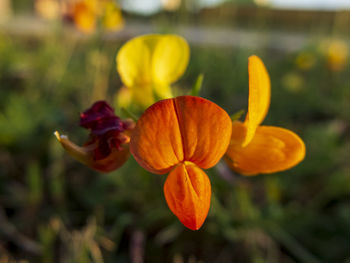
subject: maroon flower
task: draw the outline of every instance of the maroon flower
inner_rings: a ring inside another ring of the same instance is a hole
[[[81,148],[68,140],[67,136],[61,135],[56,131],[55,134],[57,138],[65,149],[76,159],[88,166],[100,172],[110,172],[120,167],[125,163],[129,156],[129,151],[128,146],[130,139],[129,134],[136,124],[131,120],[122,120],[114,114],[114,110],[106,101],[98,101],[80,115],[80,126],[90,130],[90,136],[86,143]]]

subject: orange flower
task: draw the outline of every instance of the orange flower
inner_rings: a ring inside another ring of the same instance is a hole
[[[96,27],[97,8],[98,6],[96,1],[94,0],[83,0],[75,3],[73,7],[73,17],[75,24],[79,30],[80,30],[85,33],[91,33],[95,31]]]
[[[268,111],[270,100],[270,81],[268,73],[262,61],[256,55],[249,57],[249,91],[248,112],[244,122],[234,121],[232,124],[232,133],[231,142],[228,148],[225,158],[227,162],[233,170],[246,175],[254,175],[260,173],[272,173],[288,169],[294,166],[304,159],[305,153],[305,145],[301,138],[290,130],[271,126],[260,126]]]
[[[167,203],[170,209],[187,228],[194,230],[198,230],[204,222],[210,208],[211,188],[210,181],[203,170],[212,167],[218,162],[225,152],[229,143],[231,135],[231,120],[225,111],[214,103],[202,98],[190,96],[182,96],[176,98],[159,101],[147,109],[138,121],[131,135],[130,150],[138,163],[144,168],[152,173],[161,174],[170,173],[164,184],[164,192]]]
[[[122,166],[127,160],[129,156],[129,152],[128,145],[130,141],[129,133],[135,125],[133,121],[129,120],[122,121],[119,117],[114,115],[113,109],[104,101],[98,101],[90,108],[80,115],[80,124],[81,126],[90,130],[91,132],[89,139],[87,141],[82,147],[78,146],[70,141],[67,136],[61,135],[56,130],[55,136],[65,149],[72,157],[91,168],[100,172],[110,172]]]

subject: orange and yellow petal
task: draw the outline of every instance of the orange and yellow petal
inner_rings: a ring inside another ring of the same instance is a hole
[[[192,163],[181,163],[173,169],[168,176],[164,185],[164,193],[166,201],[170,209],[178,218],[183,225],[192,230],[198,230],[204,222],[207,216],[210,207],[211,191],[211,185],[208,176],[198,167]]]
[[[264,119],[268,111],[270,103],[271,90],[270,83],[270,79],[267,71],[263,63],[259,57],[255,56],[251,56],[249,59],[248,69],[249,73],[249,91],[248,110],[244,124],[247,126],[247,132],[246,137],[243,142],[243,146],[245,146],[253,139],[256,129],[259,125]]]
[[[230,141],[232,128],[230,119],[226,112],[214,103],[200,97],[186,96],[182,96],[176,98],[159,101],[146,110],[137,123],[135,128],[131,136],[131,152],[140,165],[149,171],[160,174],[169,172],[175,165],[183,161],[190,161],[202,168],[209,168],[215,165],[225,153]]]
[[[305,145],[301,138],[292,131],[282,128],[270,126],[259,126],[256,130],[255,135],[251,141],[246,147],[242,147],[240,141],[244,139],[247,127],[242,122],[234,122],[231,143],[227,151],[225,159],[232,169],[245,175],[253,175],[261,173],[272,173],[288,169],[296,165],[304,159],[305,153]]]

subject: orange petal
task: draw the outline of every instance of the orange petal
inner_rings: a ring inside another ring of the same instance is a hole
[[[210,101],[199,97],[187,96],[183,96],[175,98],[175,104],[181,132],[184,150],[184,160],[192,162],[204,169],[207,169],[215,165],[222,157],[226,151],[230,141],[232,127],[231,120],[227,113],[222,108]]]
[[[192,163],[187,163],[185,164],[181,163],[169,174],[164,185],[164,190],[165,198],[170,209],[178,218],[184,226],[192,230],[198,230],[204,222],[207,216],[210,207],[211,191],[211,187],[210,182],[206,174],[202,170]]]
[[[249,73],[249,91],[248,112],[244,123],[247,127],[247,134],[245,139],[243,142],[243,146],[246,146],[253,138],[257,127],[264,119],[268,111],[270,103],[270,96],[271,92],[270,87],[270,79],[267,71],[263,63],[259,57],[255,56],[251,56],[249,59],[249,63],[248,67]]]
[[[231,143],[226,154],[226,160],[233,170],[246,175],[254,175],[260,173],[272,173],[288,169],[296,165],[304,159],[305,153],[305,145],[301,138],[293,132],[289,130],[277,127],[269,126],[259,126],[256,131],[255,135],[251,141],[246,147],[242,147],[240,142],[245,137],[246,127],[242,122],[234,122]]]
[[[161,174],[169,172],[173,166],[183,161],[183,150],[180,130],[173,99],[165,99],[154,104],[145,111],[138,121],[135,128],[132,133],[130,143],[130,150],[136,160],[142,167],[151,172]]]
[[[174,99],[169,99],[160,101],[148,108],[139,120],[132,134],[131,143],[131,152],[142,167],[154,173],[166,173],[170,171],[173,166],[183,161],[191,161],[202,168],[209,168],[215,165],[224,154],[228,146],[231,135],[231,120],[225,111],[215,104],[209,101],[199,97],[187,96],[182,96]]]

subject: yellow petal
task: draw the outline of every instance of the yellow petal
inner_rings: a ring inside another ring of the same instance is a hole
[[[117,55],[117,69],[124,84],[129,88],[137,89],[141,91],[146,87],[152,88],[152,94],[146,94],[145,96],[151,97],[153,103],[154,101],[154,94],[161,99],[170,98],[172,95],[170,84],[178,79],[184,72],[187,66],[189,58],[189,47],[186,41],[181,37],[174,35],[158,35],[154,34],[137,37],[127,42],[120,50]]]
[[[130,89],[126,87],[123,87],[119,89],[115,95],[114,100],[115,104],[119,109],[123,108],[127,108],[126,109],[130,107],[132,102],[132,93]]]
[[[136,107],[137,109],[137,107],[143,110],[144,110],[155,102],[154,93],[151,85],[145,85],[143,86],[135,86],[130,88],[132,95],[132,101]]]
[[[122,46],[117,55],[116,60],[117,66],[117,70],[121,78],[123,83],[128,87],[138,86],[142,87],[146,85],[151,85],[152,80],[151,67],[151,59],[155,44],[159,40],[160,36],[158,35],[146,35],[138,37],[132,39]]]
[[[270,103],[270,96],[271,92],[270,87],[270,79],[267,71],[263,63],[259,57],[255,56],[251,56],[249,59],[249,63],[248,67],[249,73],[249,93],[248,110],[244,124],[247,126],[247,134],[245,139],[243,142],[243,146],[245,146],[251,141],[254,136],[257,127],[264,119],[268,111]]]
[[[155,48],[152,58],[152,74],[154,83],[158,87],[166,86],[174,82],[183,75],[187,67],[189,60],[189,56],[190,52],[188,44],[185,39],[179,36],[175,35],[163,35],[160,39]],[[160,89],[159,94],[163,93]]]
[[[305,153],[305,145],[301,138],[293,132],[289,130],[277,127],[269,126],[259,126],[256,130],[255,135],[249,144],[245,147],[241,147],[241,142],[244,138],[247,131],[246,126],[240,122],[234,122],[231,143],[227,151],[225,159],[232,169],[240,173],[247,175],[253,175],[261,173],[272,173],[288,169],[296,165],[304,159]]]
[[[181,163],[173,169],[167,178],[164,187],[164,192],[165,198],[170,209],[186,227],[192,230],[198,230],[204,222],[207,216],[210,207],[211,191],[211,185],[208,176],[199,168],[193,164],[189,163],[185,164]]]

